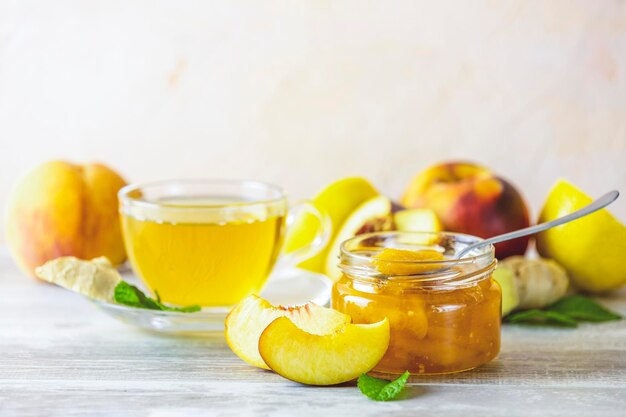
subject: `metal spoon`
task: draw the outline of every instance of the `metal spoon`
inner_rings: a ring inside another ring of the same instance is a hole
[[[607,206],[616,200],[619,196],[619,192],[614,189],[586,206],[562,217],[543,223],[497,236],[486,239],[468,246],[459,252],[454,259],[460,259],[465,255],[475,249],[485,245],[493,244],[537,233],[560,225],[580,218],[599,210]]]

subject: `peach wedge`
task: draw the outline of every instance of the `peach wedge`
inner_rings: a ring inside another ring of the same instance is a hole
[[[252,365],[260,368],[269,369],[259,353],[259,338],[264,329],[277,318],[285,316],[290,318],[299,327],[307,332],[319,335],[332,333],[346,323],[350,323],[351,318],[347,315],[332,309],[322,307],[310,302],[304,305],[292,307],[274,306],[267,301],[253,294],[241,301],[228,315],[225,322],[225,338],[232,351],[242,359]]]
[[[345,324],[333,333],[325,335],[314,335],[303,330],[285,316],[274,320],[263,332],[259,340],[259,352],[266,364],[279,375],[296,382],[312,385],[334,385],[352,380],[374,368],[384,355],[388,347],[390,338],[390,330],[388,318],[374,324]]]

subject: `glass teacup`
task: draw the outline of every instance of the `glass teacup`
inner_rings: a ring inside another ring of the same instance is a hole
[[[280,257],[287,264],[295,264],[312,256],[324,246],[328,238],[328,219],[310,203],[300,203],[296,209],[289,210],[286,194],[280,187],[256,181],[218,180],[172,180],[125,186],[119,193],[122,230],[130,262],[135,272],[149,288],[165,302],[180,305],[196,304],[207,307],[229,307],[252,293],[259,293],[265,284],[281,252],[286,226],[295,213],[304,211],[318,219],[320,226],[316,236],[310,243]]]

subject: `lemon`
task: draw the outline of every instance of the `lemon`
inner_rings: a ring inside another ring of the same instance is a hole
[[[626,251],[626,227],[604,209],[578,220],[553,228],[541,233],[537,236],[537,250],[542,256],[554,259],[566,269],[574,286],[582,290],[594,293],[606,292],[620,287],[626,283],[626,269],[623,262]],[[592,199],[583,192],[565,180],[560,180],[552,189],[540,214],[539,222],[546,222],[570,213],[590,203]]]
[[[345,241],[360,234],[373,232],[387,231],[393,229],[393,224],[391,216],[392,204],[388,197],[380,195],[367,200],[353,210],[334,234],[332,241],[327,248],[324,273],[335,282],[341,278],[342,274],[341,270],[338,266],[341,252],[341,244]]]
[[[326,259],[328,255],[330,246],[341,227],[354,210],[363,203],[379,194],[372,184],[362,177],[348,177],[333,182],[320,191],[312,200],[313,205],[328,216],[333,224],[329,242],[317,255],[303,262],[299,266],[314,272],[325,273]],[[285,249],[287,253],[306,245],[312,241],[319,228],[319,222],[306,212],[296,218],[286,236]]]

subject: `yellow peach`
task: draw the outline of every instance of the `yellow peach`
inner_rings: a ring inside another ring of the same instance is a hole
[[[117,191],[126,183],[119,175],[104,165],[95,163],[83,165],[77,165],[62,161],[53,161],[42,164],[27,174],[15,188],[10,196],[6,218],[6,239],[12,255],[19,267],[29,275],[34,276],[34,269],[49,260],[63,256],[74,256],[84,259],[106,256],[113,264],[121,264],[126,258],[118,217]]]

